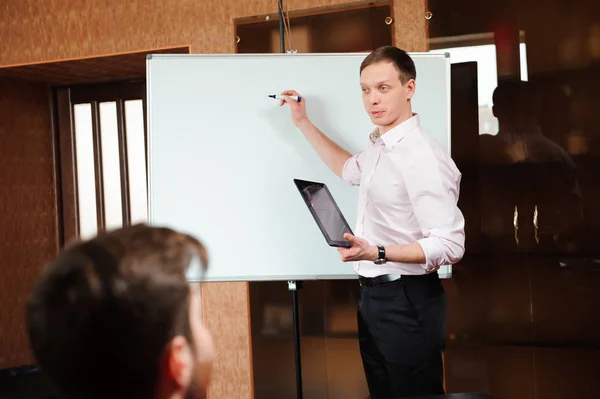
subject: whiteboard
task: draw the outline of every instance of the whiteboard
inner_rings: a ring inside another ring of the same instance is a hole
[[[147,88],[149,223],[173,228],[194,235],[204,243],[210,255],[210,266],[206,275],[201,276],[197,268],[191,267],[187,274],[190,281],[241,281],[343,279],[356,279],[352,263],[341,262],[337,250],[328,246],[294,184],[293,178],[325,182],[351,226],[355,227],[358,195],[358,188],[349,185],[329,170],[291,120],[288,108],[267,96],[293,88],[306,98],[308,115],[312,122],[333,140],[353,154],[366,147],[373,126],[363,107],[359,82],[359,67],[366,54],[343,53],[339,54],[232,54],[223,55],[175,54],[149,55],[147,62]],[[448,54],[411,53],[417,68],[416,92],[413,98],[413,111],[419,113],[422,125],[450,152],[450,60]],[[438,272],[441,277],[451,277],[451,267],[443,267]]]

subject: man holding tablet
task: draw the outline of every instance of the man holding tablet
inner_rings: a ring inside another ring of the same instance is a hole
[[[358,312],[360,350],[371,399],[386,399],[444,393],[442,355],[446,340],[446,296],[437,272],[440,266],[457,263],[464,254],[464,218],[457,206],[461,174],[444,148],[420,127],[419,115],[412,112],[411,99],[416,89],[416,69],[413,61],[407,53],[393,46],[384,46],[367,55],[360,68],[360,84],[364,106],[376,128],[370,135],[370,144],[363,151],[353,155],[342,149],[311,123],[306,114],[306,98],[296,101],[289,97],[301,95],[293,90],[283,92],[282,105],[288,103],[293,121],[329,168],[350,184],[360,185],[357,224],[353,235],[347,233],[344,238],[352,244],[349,248],[338,248],[342,261],[354,261],[361,288],[361,297]]]

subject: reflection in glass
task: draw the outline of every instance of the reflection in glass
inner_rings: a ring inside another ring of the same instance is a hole
[[[494,41],[494,33],[489,34],[467,35],[448,38],[436,38],[430,40],[431,48],[430,53],[450,53],[451,63],[459,63],[471,61],[477,62],[478,70],[479,121],[480,134],[498,134],[498,121],[492,113],[492,94],[498,83],[498,78],[496,48]],[[520,61],[521,79],[525,81],[528,79],[526,56],[526,45],[521,34],[520,53]]]

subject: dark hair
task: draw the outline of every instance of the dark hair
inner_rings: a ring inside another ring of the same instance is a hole
[[[113,398],[150,397],[154,396],[161,357],[168,342],[176,335],[184,335],[192,343],[189,321],[189,300],[190,288],[184,272],[197,256],[205,269],[208,261],[205,247],[193,237],[165,228],[136,225],[116,230],[66,248],[48,266],[35,286],[27,305],[28,327],[31,346],[43,373],[47,375],[58,390],[68,398]]]
[[[399,71],[400,79],[403,84],[407,82],[411,79],[416,80],[416,68],[413,60],[405,51],[393,46],[383,46],[378,48],[369,54],[362,62],[360,68],[360,74],[367,66],[381,62],[392,62],[398,71]]]

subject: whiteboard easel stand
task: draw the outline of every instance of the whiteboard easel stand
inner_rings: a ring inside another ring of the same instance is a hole
[[[300,336],[299,321],[299,315],[298,292],[302,285],[300,281],[290,280],[288,283],[288,290],[292,292],[292,307],[293,317],[294,339],[295,362],[296,382],[296,395],[297,399],[303,399],[301,360]],[[285,54],[285,40],[283,7],[282,0],[278,0],[279,33],[280,45],[280,52]]]
[[[293,326],[294,330],[294,342],[295,360],[296,382],[297,399],[302,399],[303,395],[302,390],[301,356],[300,338],[299,321],[298,289],[302,288],[302,283],[298,281],[288,281],[288,288],[292,293]]]

